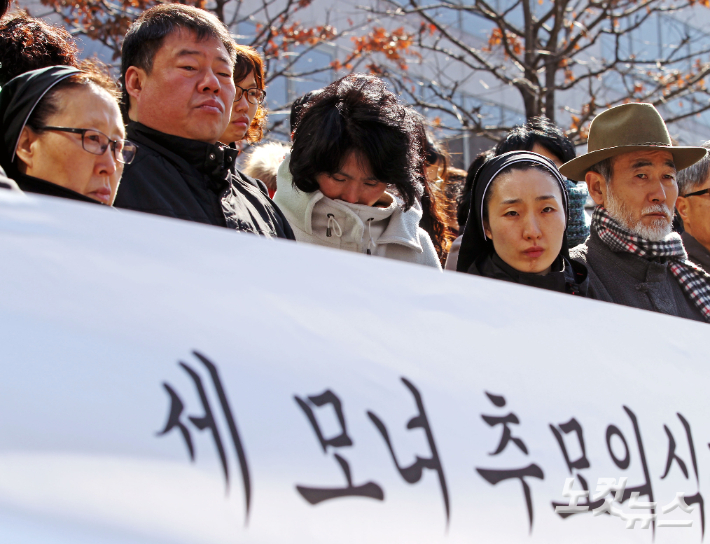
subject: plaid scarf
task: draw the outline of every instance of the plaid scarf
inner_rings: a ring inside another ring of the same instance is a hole
[[[710,322],[710,276],[703,270],[688,260],[687,254],[682,243],[680,235],[673,233],[662,241],[650,241],[631,233],[610,216],[605,208],[597,205],[592,216],[591,229],[595,231],[603,242],[613,251],[630,253],[649,260],[655,258],[666,258],[669,262],[669,267],[673,275],[687,295],[699,309],[706,321]]]

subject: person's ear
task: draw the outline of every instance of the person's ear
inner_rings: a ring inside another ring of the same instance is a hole
[[[492,233],[492,232],[490,228],[489,224],[490,223],[486,220],[483,221],[484,232],[486,236],[489,240],[493,240]]]
[[[675,206],[677,211],[683,221],[684,225],[688,225],[689,220],[688,214],[689,208],[688,198],[681,196],[680,195],[677,199]]]
[[[127,69],[124,80],[125,89],[129,96],[137,99],[144,88],[147,77],[147,73],[141,68],[135,66],[131,66]]]
[[[585,181],[587,185],[590,196],[597,205],[603,205],[606,191],[606,181],[603,176],[595,172],[589,171],[585,174]]]
[[[40,136],[29,127],[25,126],[22,131],[18,140],[16,155],[18,159],[18,168],[21,173],[26,173],[27,170],[32,168],[36,157],[37,150],[34,144]]]

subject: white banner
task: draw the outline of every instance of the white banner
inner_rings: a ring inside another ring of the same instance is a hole
[[[709,329],[703,324],[496,281],[348,253],[245,235],[222,229],[47,198],[0,194],[0,543],[405,543],[538,542],[542,543],[655,542],[701,542],[705,532],[704,493],[710,493]]]

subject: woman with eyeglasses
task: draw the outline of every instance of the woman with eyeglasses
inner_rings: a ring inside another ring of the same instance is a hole
[[[11,80],[0,92],[0,129],[4,142],[0,149],[0,164],[23,191],[112,206],[124,166],[132,161],[137,151],[135,144],[125,140],[125,131],[118,105],[118,89],[110,77],[91,65],[87,65],[81,69],[63,66],[55,66],[27,72]]]
[[[236,90],[230,122],[220,139],[221,143],[230,144],[243,141],[251,144],[259,142],[263,136],[263,130],[266,123],[267,112],[263,105],[266,95],[264,88],[264,74],[263,61],[256,50],[247,46],[237,45],[234,72],[234,79]]]
[[[248,46],[236,45],[236,55],[233,78],[235,83],[236,92],[233,104],[230,122],[220,139],[221,142],[235,148],[240,148],[244,144],[254,144],[261,141],[266,123],[267,111],[263,104],[266,96],[264,88],[264,73],[263,60],[255,49]],[[238,169],[235,162],[233,170],[236,179],[258,186],[264,194],[270,197],[274,195],[262,181],[251,177]]]

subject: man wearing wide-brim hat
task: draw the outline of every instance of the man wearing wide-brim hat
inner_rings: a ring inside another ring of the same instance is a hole
[[[572,181],[586,181],[591,196],[597,205],[593,214],[590,234],[585,243],[571,250],[571,257],[587,265],[590,281],[589,296],[597,299],[710,323],[710,276],[689,261],[679,235],[672,232],[673,212],[678,193],[675,173],[702,159],[707,152],[703,147],[674,147],[663,119],[653,105],[635,103],[614,107],[598,115],[591,124],[588,141],[588,152],[564,164],[559,171]]]

